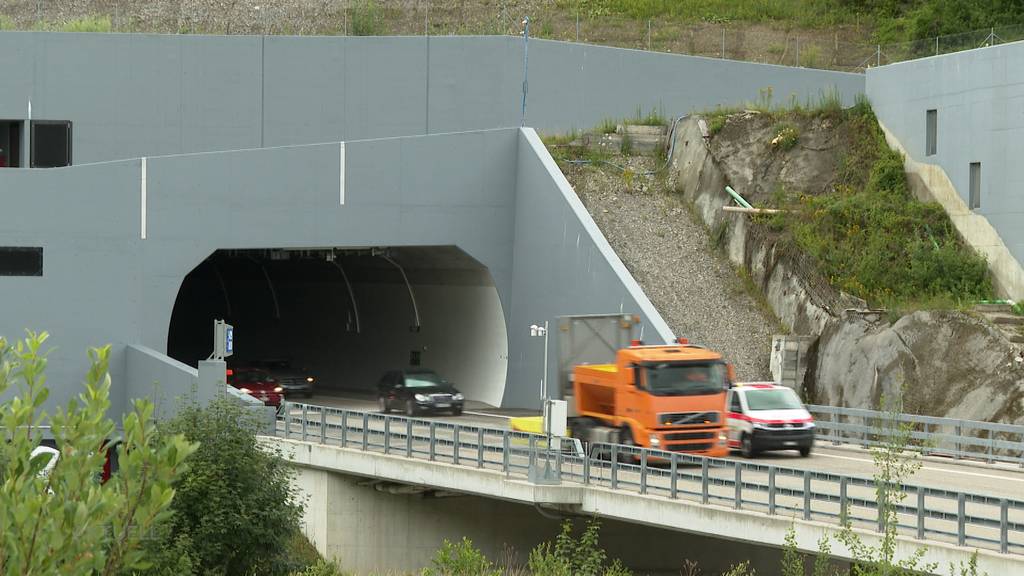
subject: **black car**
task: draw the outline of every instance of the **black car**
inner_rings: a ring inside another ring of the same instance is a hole
[[[401,410],[407,415],[412,416],[425,412],[449,411],[456,416],[462,414],[464,403],[464,396],[454,386],[443,379],[432,370],[396,370],[385,373],[378,382],[378,401],[381,412],[387,413],[393,410]]]

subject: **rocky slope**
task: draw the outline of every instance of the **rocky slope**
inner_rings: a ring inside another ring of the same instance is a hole
[[[616,157],[609,161],[626,167],[636,175],[624,177],[621,171],[609,165],[573,165],[562,161],[560,165],[579,196],[614,249],[676,334],[724,353],[736,366],[738,377],[744,380],[769,378],[768,361],[771,335],[777,331],[775,320],[746,288],[722,252],[714,248],[706,228],[690,211],[680,197],[669,189],[667,180],[641,175],[661,161],[649,156]]]

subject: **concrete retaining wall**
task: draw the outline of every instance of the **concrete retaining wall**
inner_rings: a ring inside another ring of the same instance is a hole
[[[138,157],[474,130],[520,125],[523,71],[522,40],[512,37],[286,37],[17,32],[0,32],[0,68],[6,72],[0,91],[0,119],[15,119],[31,119],[72,120],[74,164]],[[659,108],[666,117],[704,108],[757,100],[760,90],[770,87],[780,100],[794,93],[800,100],[834,90],[848,102],[865,87],[861,75],[584,45],[531,39],[527,124],[550,133],[592,127],[605,118],[620,118]]]

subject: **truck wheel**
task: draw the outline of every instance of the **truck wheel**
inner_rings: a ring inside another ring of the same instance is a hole
[[[811,454],[812,448],[811,444],[810,445],[799,448],[799,453],[801,457],[807,457]]]
[[[405,414],[410,417],[418,415],[418,411],[414,401],[410,399],[411,400],[407,400],[405,407]]]
[[[753,447],[753,440],[751,434],[744,433],[741,438],[741,453],[743,457],[748,458],[753,458],[756,454],[756,453]]]
[[[628,448],[635,448],[637,445],[633,436],[632,430],[629,426],[625,426],[621,429],[620,434],[619,443]],[[619,461],[625,463],[635,463],[638,459],[637,454],[631,451],[627,451],[619,453]]]
[[[381,396],[378,401],[379,407],[379,412],[386,414],[390,412],[390,407],[386,398]]]

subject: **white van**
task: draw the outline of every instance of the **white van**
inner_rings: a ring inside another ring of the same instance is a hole
[[[751,458],[761,451],[784,450],[798,450],[801,456],[806,457],[810,455],[813,446],[815,432],[813,418],[792,389],[770,383],[738,383],[728,391],[728,442],[731,449],[740,451],[744,457]]]

